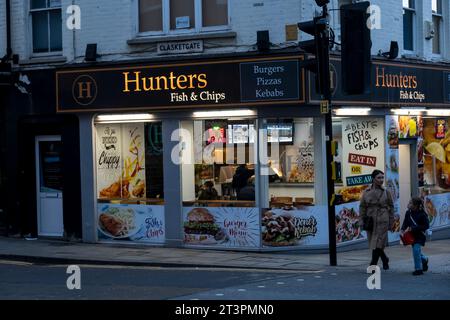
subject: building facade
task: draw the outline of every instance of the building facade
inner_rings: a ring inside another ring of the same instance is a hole
[[[300,67],[304,56],[297,43],[308,38],[298,32],[297,23],[311,19],[318,9],[314,1],[154,0],[104,1],[10,0],[10,10],[0,10],[0,55],[7,54],[9,36],[12,52],[20,58],[13,66],[13,85],[2,91],[2,186],[5,191],[1,204],[8,224],[18,232],[40,236],[77,237],[89,242],[142,242],[159,245],[216,247],[249,250],[271,250],[283,248],[322,248],[328,245],[328,209],[326,193],[324,122],[315,93],[313,77]],[[342,95],[339,83],[340,70],[339,43],[333,47],[332,56],[335,110],[333,125],[333,139],[338,142],[336,194],[336,239],[340,246],[363,243],[367,235],[358,226],[358,199],[369,182],[368,176],[375,167],[386,172],[386,185],[395,197],[396,226],[390,234],[390,242],[398,241],[398,230],[410,194],[422,194],[434,229],[445,237],[450,223],[450,189],[446,142],[450,115],[444,112],[449,102],[449,23],[450,5],[445,1],[393,1],[371,1],[372,75],[371,95],[351,96]],[[243,197],[233,178],[245,163],[249,181],[243,181],[248,195]],[[340,42],[339,11],[332,10],[329,17],[336,43]],[[392,42],[398,43],[399,55],[388,57]],[[204,198],[207,182],[212,183],[214,197]],[[335,9],[349,1],[332,1],[328,7]],[[11,17],[11,32],[8,36],[6,24],[8,13]],[[1,0],[0,7],[5,9],[7,0]]]

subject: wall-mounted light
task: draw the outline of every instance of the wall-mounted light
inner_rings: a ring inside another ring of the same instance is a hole
[[[198,118],[210,118],[231,117],[235,117],[252,116],[256,115],[254,110],[247,109],[243,109],[241,110],[237,110],[215,111],[205,111],[195,112],[193,113],[193,117]]]
[[[102,115],[98,115],[95,120],[96,123],[113,123],[134,122],[144,122],[152,120],[154,118],[153,115],[146,113],[134,113],[132,114],[114,114]]]
[[[348,116],[355,115],[353,116],[362,115],[368,115],[368,114],[371,110],[371,108],[341,108],[339,109],[335,109],[334,111],[335,115],[340,116]]]
[[[397,115],[421,115],[427,111],[427,109],[425,108],[402,108],[398,109],[391,109],[391,112]]]

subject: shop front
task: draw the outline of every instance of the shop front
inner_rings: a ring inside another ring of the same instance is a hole
[[[399,241],[399,231],[411,196],[421,196],[424,201],[425,210],[428,215],[433,238],[450,237],[450,183],[448,166],[450,159],[447,155],[450,151],[448,130],[450,115],[448,108],[450,101],[449,67],[432,65],[405,64],[374,60],[372,67],[372,86],[370,95],[352,96],[344,96],[340,91],[339,85],[340,63],[339,58],[333,58],[334,81],[336,85],[334,95],[333,138],[338,144],[339,153],[334,159],[337,165],[337,180],[335,184],[336,200],[335,204],[336,228],[336,240],[338,247],[366,243],[367,234],[359,228],[359,201],[363,192],[371,183],[370,173],[376,168],[385,172],[385,187],[393,194],[395,219],[393,229],[389,233],[389,242]],[[314,84],[309,91],[309,101],[313,104],[319,103],[314,94]]]
[[[147,63],[80,69],[65,69],[57,71],[57,113],[76,113],[80,119],[81,169],[83,208],[83,240],[90,242],[142,243],[161,245],[250,250],[272,250],[300,248],[326,248],[328,244],[328,208],[326,204],[325,143],[323,118],[318,107],[306,105],[305,73],[300,67],[302,55],[283,55],[234,57],[181,62]]]

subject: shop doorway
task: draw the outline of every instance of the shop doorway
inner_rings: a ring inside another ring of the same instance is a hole
[[[62,237],[64,232],[63,219],[63,200],[62,193],[63,189],[62,168],[62,147],[61,136],[37,136],[35,140],[36,166],[36,176],[38,231],[38,236],[45,236]]]
[[[414,196],[418,196],[418,177],[417,154],[417,141],[414,139],[406,139],[400,141],[399,146],[399,184],[400,206],[400,213],[403,218],[406,211],[409,200]]]

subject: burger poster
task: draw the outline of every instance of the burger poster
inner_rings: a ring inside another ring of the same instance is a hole
[[[262,216],[262,236],[263,246],[270,247],[298,246],[317,245],[324,245],[328,244],[327,210],[327,206],[306,206],[299,208],[290,210],[280,209],[264,209]]]
[[[165,229],[164,206],[137,205],[115,204],[98,204],[97,210],[98,212],[98,236],[99,240],[115,240],[139,242],[160,243],[165,243]]]
[[[259,208],[243,208],[221,207],[186,207],[183,209],[184,223],[183,227],[184,231],[184,241],[186,244],[199,245],[209,245],[225,247],[260,247],[259,212]]]
[[[384,134],[384,118],[353,118],[355,119],[344,118],[342,124],[342,128],[343,162],[347,164],[342,167],[344,185],[348,187],[362,185],[366,185],[371,183],[371,174],[373,170],[378,169],[383,171],[384,167],[384,147],[385,143]],[[357,166],[358,170],[354,170]]]

